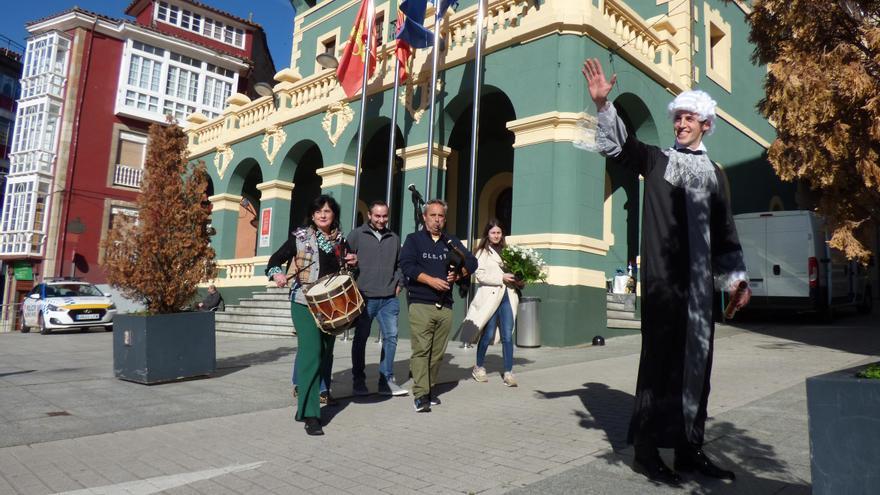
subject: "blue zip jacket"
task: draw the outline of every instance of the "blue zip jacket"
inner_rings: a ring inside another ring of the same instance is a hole
[[[449,249],[444,241],[447,237],[465,256],[465,266],[469,274],[473,274],[477,268],[477,260],[470,251],[466,250],[458,239],[451,235],[445,233],[435,242],[426,230],[420,230],[407,236],[400,253],[399,261],[401,270],[407,279],[407,295],[408,303],[436,304],[439,300],[444,307],[451,308],[453,304],[452,290],[447,291],[442,294],[427,285],[417,281],[417,277],[422,273],[445,280],[447,275],[447,258]]]

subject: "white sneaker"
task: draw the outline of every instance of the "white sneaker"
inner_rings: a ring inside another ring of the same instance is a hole
[[[479,382],[488,382],[488,377],[485,368],[481,367],[475,366],[472,371],[472,375],[475,380]]]
[[[505,372],[503,375],[503,382],[505,386],[512,387],[516,387],[519,385],[518,384],[514,375],[512,372]]]

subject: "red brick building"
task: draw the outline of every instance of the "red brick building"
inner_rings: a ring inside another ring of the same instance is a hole
[[[135,203],[143,171],[147,130],[152,122],[164,122],[169,114],[185,126],[189,115],[200,114],[211,119],[221,113],[228,97],[237,92],[255,96],[254,83],[273,81],[275,70],[261,26],[193,0],[134,0],[124,11],[132,19],[119,19],[76,8],[31,22],[24,58],[21,91],[10,149],[10,167],[0,219],[0,255],[8,272],[3,304],[15,303],[43,277],[76,275],[97,284],[107,281],[100,264],[103,253],[98,248],[116,215],[136,215]]]

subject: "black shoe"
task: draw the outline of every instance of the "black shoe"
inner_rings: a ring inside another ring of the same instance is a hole
[[[415,399],[414,403],[414,407],[415,411],[420,413],[425,412],[431,412],[431,404],[429,396],[426,395]]]
[[[668,467],[662,460],[655,448],[654,452],[647,455],[636,454],[632,467],[633,471],[645,476],[650,480],[660,483],[675,486],[680,485],[681,481],[680,476]]]
[[[696,471],[705,476],[713,478],[734,481],[735,477],[734,472],[720,468],[709,459],[701,449],[697,448],[675,449],[675,456],[674,467],[676,471],[689,472]]]
[[[298,387],[295,385],[294,384],[292,391],[292,397],[295,403],[297,401],[298,393]]]
[[[336,406],[337,402],[335,398],[333,398],[329,391],[322,391],[319,395],[319,401],[321,405]]]
[[[305,425],[304,427],[307,434],[311,436],[317,436],[324,435],[324,433],[319,419],[310,417],[304,419]]]
[[[437,406],[441,405],[441,401],[438,397],[434,395],[430,395],[429,401],[431,406]]]

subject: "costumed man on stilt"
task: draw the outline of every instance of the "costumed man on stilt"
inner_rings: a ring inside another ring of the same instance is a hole
[[[627,440],[635,446],[634,470],[655,481],[676,485],[682,480],[676,472],[696,471],[708,477],[733,480],[734,473],[717,466],[702,452],[713,350],[714,328],[712,316],[713,286],[733,294],[741,281],[748,281],[741,248],[730,210],[725,177],[718,166],[709,159],[703,139],[714,131],[716,102],[704,91],[686,91],[677,96],[668,106],[675,134],[675,147],[664,149],[642,143],[628,133],[615,108],[607,98],[616,80],[616,75],[607,81],[598,59],[585,60],[583,71],[591,97],[598,111],[596,145],[598,152],[627,166],[644,177],[644,203],[641,254],[642,312],[642,348],[636,388],[635,406]],[[675,448],[674,471],[663,463],[658,448]],[[738,308],[748,303],[750,291],[739,292]]]

